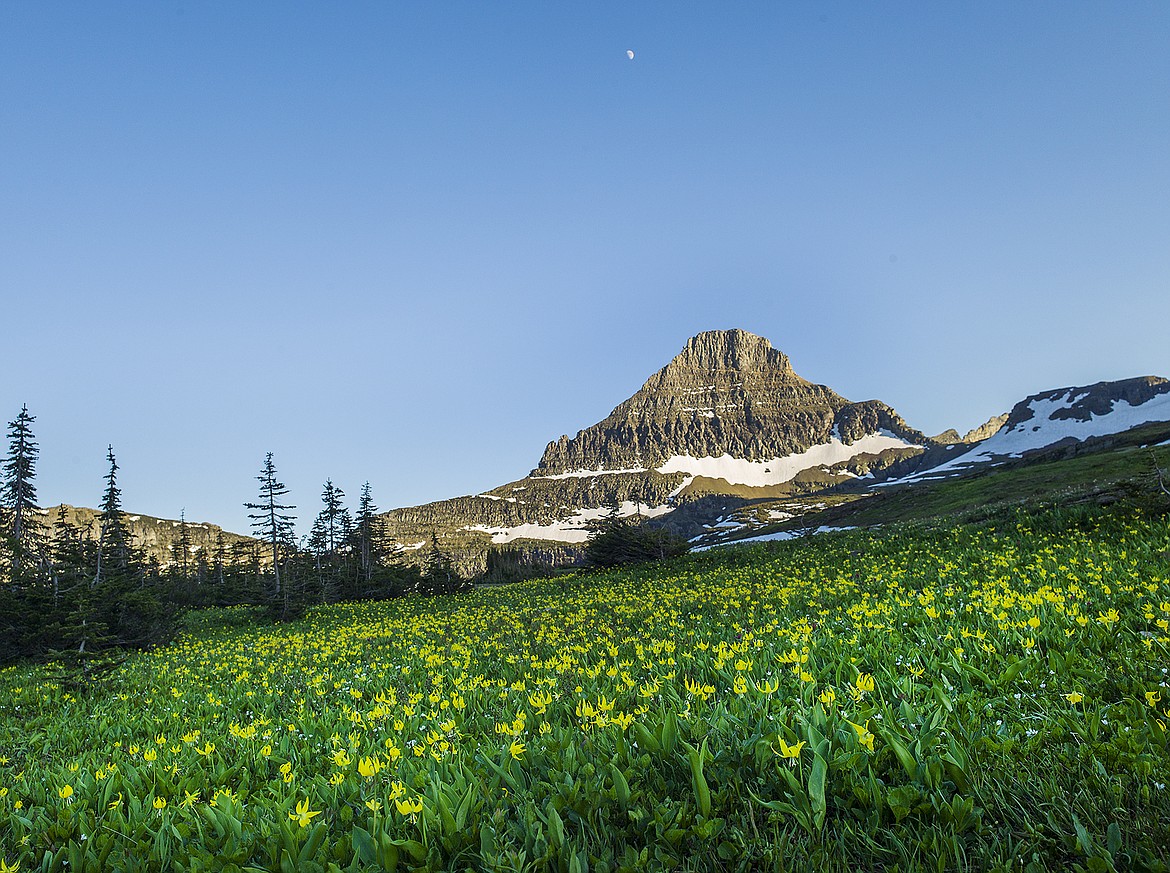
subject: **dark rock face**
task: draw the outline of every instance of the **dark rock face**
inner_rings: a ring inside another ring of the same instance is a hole
[[[706,332],[693,337],[678,356],[648,380],[636,394],[617,407],[605,420],[576,434],[549,444],[533,476],[546,476],[580,470],[649,469],[660,465],[673,456],[719,457],[725,454],[751,461],[788,456],[829,440],[834,431],[847,444],[882,429],[921,445],[930,440],[908,426],[892,409],[878,401],[852,403],[825,386],[809,382],[794,373],[788,358],[765,339],[740,330]]]
[[[1142,404],[1161,394],[1170,393],[1170,380],[1152,375],[1109,382],[1099,382],[1089,386],[1062,388],[1029,396],[1015,406],[1009,414],[1005,427],[1010,429],[1034,417],[1033,403],[1065,401],[1065,406],[1052,412],[1049,418],[1053,420],[1067,420],[1086,421],[1095,416],[1103,416],[1112,411],[1116,402],[1125,402],[1134,406]]]

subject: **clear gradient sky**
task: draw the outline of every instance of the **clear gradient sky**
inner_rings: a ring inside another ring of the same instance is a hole
[[[40,503],[98,504],[108,442],[115,446],[127,510],[247,528],[246,511],[265,452],[271,451],[306,531],[327,476],[354,498],[367,478],[382,509],[484,490],[527,474],[549,440],[597,422],[703,329],[742,327],[788,353],[798,373],[856,400],[880,397],[926,433],[969,428],[1041,389],[1147,374],[1170,375],[1170,2],[789,3],[637,2],[72,3],[0,1],[0,418],[11,421],[25,402],[38,419]]]

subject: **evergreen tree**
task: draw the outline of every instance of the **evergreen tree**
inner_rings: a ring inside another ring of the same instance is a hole
[[[615,505],[605,516],[591,525],[592,529],[585,548],[587,564],[594,567],[609,567],[664,559],[684,554],[689,551],[690,545],[686,540],[658,526],[654,526],[641,516],[621,517],[619,508]]]
[[[341,489],[333,485],[330,478],[325,484],[322,494],[323,508],[319,516],[323,523],[325,539],[326,553],[333,554],[337,549],[340,541],[339,532],[339,524],[342,512],[344,508],[342,502],[345,495]]]
[[[172,556],[177,567],[183,583],[188,583],[190,574],[189,569],[192,546],[189,527],[185,520],[185,509],[181,509],[179,525],[179,534],[176,540],[171,545]]]
[[[117,472],[119,468],[110,444],[107,455],[110,466],[105,478],[107,485],[101,504],[101,523],[97,566],[95,572],[95,587],[100,587],[107,581],[125,584],[135,572],[132,543],[121,506],[121,491],[117,484]]]
[[[354,538],[356,542],[357,564],[360,584],[358,590],[363,591],[368,589],[372,581],[375,568],[380,564],[383,532],[381,520],[377,514],[377,508],[372,499],[370,484],[368,480],[362,487],[355,526]]]
[[[172,607],[161,599],[164,585],[157,561],[146,561],[133,544],[121,503],[121,491],[117,484],[118,467],[111,445],[106,456],[111,466],[105,478],[107,484],[101,505],[102,515],[95,570],[89,592],[93,599],[92,608],[110,636],[103,643],[107,645],[141,647],[160,642],[169,634],[173,617]]]
[[[353,598],[355,591],[349,579],[349,553],[352,548],[354,522],[349,511],[342,503],[344,492],[327,479],[322,494],[323,506],[315,520],[307,542],[308,549],[314,555],[314,569],[322,602]]]
[[[292,608],[292,597],[287,585],[282,584],[280,569],[281,554],[282,550],[296,549],[293,541],[294,517],[286,512],[296,506],[281,503],[280,499],[288,493],[286,487],[277,479],[272,453],[268,452],[260,475],[256,477],[260,484],[260,500],[255,503],[245,503],[244,507],[256,511],[249,514],[253,528],[259,536],[269,544],[273,563],[274,601],[279,604],[281,616],[285,618],[290,617]]]
[[[462,590],[469,584],[458,574],[449,555],[440,548],[437,535],[433,530],[430,548],[423,573],[422,589],[432,594],[447,594]]]
[[[9,452],[2,466],[3,482],[0,486],[0,519],[12,584],[24,588],[30,581],[25,574],[44,560],[45,532],[40,516],[34,480],[39,447],[30,428],[36,417],[30,415],[25,404],[15,420],[8,424]]]
[[[196,586],[191,577],[192,554],[193,550],[190,528],[185,519],[185,509],[181,509],[178,525],[178,535],[169,546],[170,556],[166,574],[171,581],[174,595],[179,602],[189,606],[197,602]]]

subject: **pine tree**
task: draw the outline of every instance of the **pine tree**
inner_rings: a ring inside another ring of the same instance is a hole
[[[620,510],[615,504],[605,516],[590,524],[591,532],[585,547],[586,564],[595,567],[609,567],[670,558],[686,553],[691,548],[687,541],[662,527],[652,525],[643,516],[626,517],[620,516]]]
[[[356,541],[357,561],[360,583],[359,590],[368,589],[372,582],[374,571],[381,561],[383,530],[382,520],[377,514],[377,508],[372,499],[370,485],[368,481],[362,487],[355,526],[354,537]]]
[[[25,587],[29,580],[24,577],[29,568],[43,562],[45,543],[45,531],[40,516],[34,480],[39,447],[30,428],[36,417],[30,415],[25,404],[15,420],[8,424],[9,451],[2,467],[3,483],[0,487],[0,522],[3,528],[3,538],[9,558],[11,582],[19,587]]]
[[[111,467],[105,478],[107,484],[101,505],[102,515],[96,565],[90,590],[93,600],[92,607],[109,634],[109,645],[139,647],[162,641],[169,634],[173,619],[173,608],[159,597],[165,586],[157,562],[149,561],[134,547],[121,504],[121,491],[117,483],[118,466],[111,446],[106,454]]]
[[[222,529],[216,533],[211,562],[211,575],[214,583],[222,594],[226,584],[226,572],[227,554]]]
[[[98,557],[94,587],[99,587],[106,581],[126,582],[135,572],[133,549],[121,505],[121,491],[117,484],[117,472],[119,468],[110,444],[107,455],[110,467],[105,479],[107,486],[101,504],[101,522]]]
[[[166,575],[171,581],[173,597],[189,606],[197,601],[196,591],[197,583],[193,583],[191,576],[191,558],[193,551],[190,527],[185,520],[185,509],[181,509],[177,536],[169,546],[170,556]]]
[[[426,586],[431,594],[444,594],[456,592],[464,587],[464,579],[455,571],[451,557],[441,549],[436,532],[432,531],[431,547],[426,561],[423,577]]]
[[[292,602],[288,586],[282,584],[280,569],[281,550],[293,545],[294,516],[285,513],[296,506],[281,503],[279,499],[288,493],[286,486],[277,480],[272,452],[268,452],[260,475],[256,477],[260,484],[260,502],[244,504],[245,508],[257,511],[249,514],[253,529],[270,545],[273,564],[274,592],[275,600],[280,603],[282,617],[290,617]]]
[[[189,527],[185,520],[185,509],[181,509],[179,525],[179,536],[171,546],[171,550],[183,582],[187,583],[189,579],[189,567],[191,551],[191,540]]]
[[[314,565],[322,602],[338,600],[346,595],[347,555],[352,535],[353,520],[348,510],[341,502],[345,495],[341,488],[334,485],[330,479],[325,484],[322,494],[323,507],[316,518],[308,540],[308,547],[315,557]]]

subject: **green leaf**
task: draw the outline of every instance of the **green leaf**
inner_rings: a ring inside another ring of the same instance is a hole
[[[376,848],[373,839],[368,831],[360,827],[355,827],[351,837],[351,842],[355,853],[362,863],[368,865],[372,865],[376,863]]]
[[[808,779],[808,794],[815,828],[819,831],[823,827],[827,807],[825,794],[828,771],[828,767],[824,759],[819,754],[815,754],[813,762]]]
[[[611,777],[614,784],[615,794],[620,805],[625,809],[628,805],[630,797],[630,791],[628,783],[620,769],[615,764],[611,763],[610,768]]]
[[[1011,664],[1003,671],[998,679],[996,684],[1002,687],[1013,681],[1028,663],[1026,659],[1019,659]]]
[[[710,815],[711,807],[710,789],[703,773],[703,761],[707,751],[707,740],[704,738],[701,749],[697,750],[687,744],[686,748],[692,775],[692,785],[701,814],[705,817]]]
[[[1114,857],[1118,854],[1122,847],[1122,839],[1120,829],[1117,822],[1113,822],[1108,826],[1106,836],[1108,853]]]
[[[443,833],[448,836],[456,834],[459,829],[454,816],[452,815],[443,790],[440,788],[436,791],[437,797],[437,804]]]
[[[480,854],[482,860],[494,862],[497,856],[496,839],[496,834],[493,828],[489,825],[485,823],[480,827]]]
[[[659,741],[644,725],[639,722],[634,722],[633,728],[639,747],[647,751],[656,753],[660,751],[662,747]]]
[[[673,753],[678,739],[678,730],[677,719],[673,712],[667,712],[660,732],[661,740],[661,748],[668,755]]]
[[[396,847],[405,849],[416,861],[421,861],[425,859],[427,855],[427,849],[423,844],[415,840],[404,840],[392,840],[391,843]]]
[[[1074,812],[1072,818],[1076,836],[1076,843],[1083,853],[1087,856],[1092,854],[1092,841],[1090,836]]]
[[[909,777],[913,780],[917,778],[917,762],[906,746],[892,730],[879,726],[878,731],[885,741],[891,748]]]
[[[550,799],[546,808],[546,815],[549,828],[549,841],[551,846],[555,849],[559,849],[564,842],[564,825],[560,816],[551,799]]]
[[[323,842],[327,834],[327,828],[324,822],[319,822],[312,829],[305,843],[301,848],[298,858],[298,863],[300,867],[304,867],[305,863],[309,860],[315,857]]]

